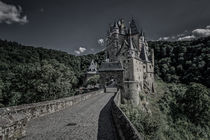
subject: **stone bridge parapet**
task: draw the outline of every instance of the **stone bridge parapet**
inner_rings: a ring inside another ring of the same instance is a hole
[[[132,124],[128,118],[120,108],[121,98],[121,94],[119,89],[118,92],[116,92],[114,99],[112,103],[112,114],[114,122],[115,125],[119,136],[121,140],[142,140],[144,139],[136,129],[133,124]]]
[[[103,90],[97,90],[99,91],[94,91],[92,92],[79,95],[60,99],[48,101],[41,102],[37,103],[27,104],[17,106],[2,108],[0,108],[0,140],[14,140],[19,138],[25,135],[26,131],[25,129],[26,127],[27,122],[32,119],[46,115],[60,110],[64,109],[73,105],[89,98],[98,94],[103,93]]]

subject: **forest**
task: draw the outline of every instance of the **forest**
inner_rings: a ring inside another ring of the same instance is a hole
[[[31,103],[49,100],[58,99],[58,98],[71,96],[76,94],[76,91],[82,83],[84,78],[84,74],[92,59],[94,59],[100,64],[103,59],[103,52],[96,55],[75,56],[61,51],[54,50],[42,48],[38,48],[29,46],[24,46],[18,43],[4,40],[0,40],[0,107],[3,107],[17,105]]]
[[[135,108],[127,106],[122,106],[122,108],[141,134],[147,139],[183,140],[184,139],[209,139],[210,137],[210,78],[210,37],[206,37],[191,41],[176,41],[172,42],[166,41],[149,41],[149,46],[154,49],[155,55],[155,76],[157,91],[156,95],[145,95],[150,104],[152,115]],[[61,51],[22,45],[18,43],[4,40],[0,40],[0,107],[4,107],[43,101],[56,99],[75,95],[78,88],[83,84],[84,74],[92,59],[93,59],[100,65],[105,58],[105,54],[103,51],[95,55],[91,54],[82,56],[75,56]]]
[[[147,113],[142,111],[138,108],[133,107],[128,104],[121,107],[126,114],[137,129],[146,140],[210,140],[210,66],[210,37],[205,38],[201,38],[197,40],[189,41],[181,41],[173,42],[163,41],[149,42],[149,46],[153,48],[155,52],[155,68],[156,94],[146,95],[144,93],[140,93],[140,95],[147,99],[151,113]]]
[[[210,86],[210,37],[206,37],[191,41],[178,41],[174,42],[164,41],[149,42],[149,46],[153,48],[154,48],[155,54],[155,70],[156,74],[162,78],[165,82],[182,83],[189,84],[190,82],[194,82],[201,83],[209,88]]]

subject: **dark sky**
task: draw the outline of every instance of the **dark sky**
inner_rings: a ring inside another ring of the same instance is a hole
[[[185,31],[191,31],[198,28],[204,28],[208,25],[210,25],[210,0],[0,0],[4,3],[17,6],[21,6],[22,10],[21,17],[26,15],[29,22],[24,24],[20,24],[16,22],[9,24],[3,23],[5,22],[0,23],[0,38],[19,42],[26,45],[63,50],[69,53],[74,53],[74,51],[80,47],[84,47],[88,49],[83,53],[90,53],[92,48],[98,50],[102,48],[97,46],[97,40],[105,37],[108,26],[111,23],[116,19],[120,18],[124,18],[126,21],[134,17],[139,28],[143,27],[146,34],[146,38],[149,40],[156,40],[161,37],[177,35],[182,33]]]

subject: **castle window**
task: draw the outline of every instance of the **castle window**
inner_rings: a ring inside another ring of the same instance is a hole
[[[145,69],[145,66],[142,67]]]
[[[128,83],[127,88],[129,88],[129,84]]]
[[[151,70],[151,66],[150,64],[150,68]]]

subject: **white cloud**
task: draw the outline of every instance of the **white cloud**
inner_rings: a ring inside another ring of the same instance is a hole
[[[207,29],[196,29],[192,31],[192,34],[197,37],[205,37],[210,36],[210,29],[206,28]]]
[[[81,48],[80,46],[79,51],[82,53],[87,50],[86,48],[82,47]]]
[[[81,52],[77,50],[73,51],[78,55],[80,55]]]
[[[210,24],[209,26],[205,26],[207,27],[203,29],[196,29],[192,31],[191,35],[186,35],[186,34],[182,36],[179,36],[178,41],[186,41],[196,39],[201,37],[205,37],[210,36]]]
[[[194,35],[190,35],[188,36],[180,37],[179,36],[178,41],[187,41],[192,40],[196,38]]]
[[[209,25],[205,27],[207,28],[205,29],[210,29],[210,25]]]
[[[102,46],[104,45],[104,38],[103,40],[102,38],[98,40],[98,44]]]
[[[83,47],[78,48],[80,49],[74,51],[77,55],[81,55],[79,54],[84,53],[87,49]]]
[[[163,37],[163,40],[168,40],[170,38],[168,37]]]
[[[170,39],[170,37],[161,37],[157,40],[160,41],[166,41]]]
[[[16,6],[4,3],[1,0],[0,2],[0,23],[5,23],[9,24],[16,23],[24,24],[28,22],[27,16],[24,15],[24,16],[21,15],[22,11],[22,8],[19,6],[16,7]]]

